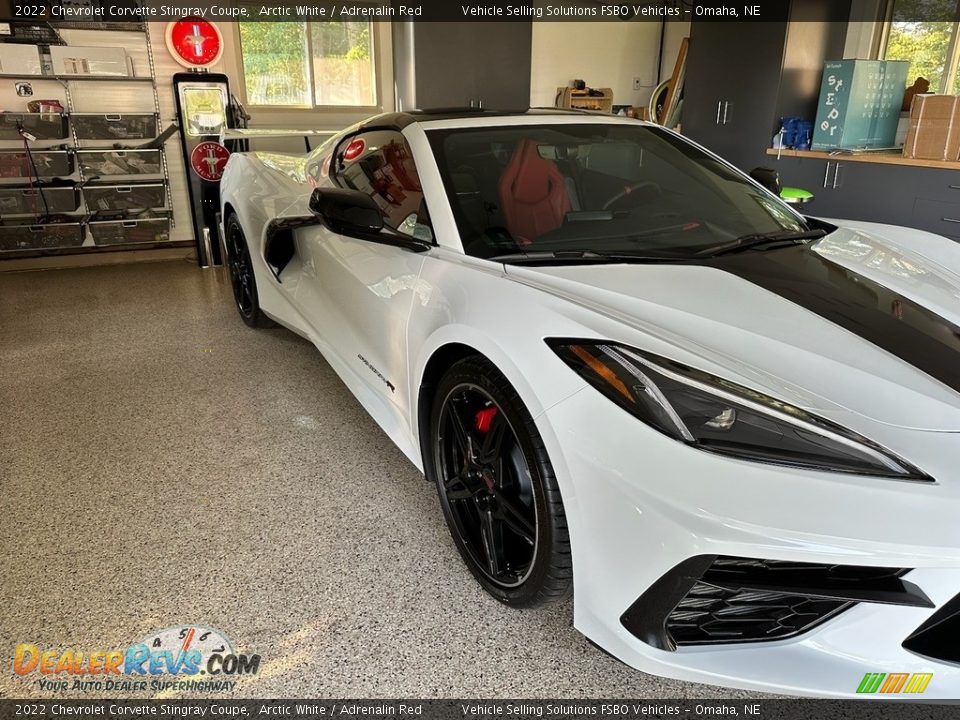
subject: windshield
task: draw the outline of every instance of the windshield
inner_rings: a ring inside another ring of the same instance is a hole
[[[707,253],[714,247],[727,247],[738,239],[778,233],[808,232],[809,228],[801,216],[733,170],[682,139],[655,126],[614,124],[552,124],[434,130],[428,132],[467,255],[482,257],[539,253],[585,253],[682,258]]]

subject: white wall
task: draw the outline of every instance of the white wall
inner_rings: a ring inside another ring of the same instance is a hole
[[[885,15],[885,9],[883,0],[852,0],[850,18],[844,52],[844,59],[875,59],[884,27],[883,19]]]
[[[613,89],[615,105],[645,105],[657,81],[656,75],[660,35],[660,24],[656,22],[622,22],[533,22],[531,73],[531,106],[554,106],[557,88],[566,86],[574,79],[583,79],[590,88],[609,87]],[[635,76],[641,78],[642,88],[636,92],[632,87]]]

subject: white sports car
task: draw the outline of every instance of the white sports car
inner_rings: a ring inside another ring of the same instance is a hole
[[[508,605],[531,606],[574,595],[574,627],[621,661],[654,674],[737,687],[824,696],[960,697],[960,245],[926,232],[859,222],[829,223],[802,216],[727,163],[673,132],[633,120],[565,111],[438,111],[380,115],[340,133],[306,156],[234,153],[222,179],[223,229],[237,305],[247,325],[279,323],[311,340],[375,420],[438,489],[441,508],[464,562],[487,592]]]

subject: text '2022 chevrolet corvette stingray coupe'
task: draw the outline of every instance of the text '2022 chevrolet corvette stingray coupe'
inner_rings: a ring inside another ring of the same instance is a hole
[[[222,181],[223,231],[238,309],[249,326],[278,322],[312,341],[379,425],[438,488],[440,506],[463,559],[480,584],[501,602],[523,608],[574,595],[574,625],[596,644],[635,668],[667,676],[747,688],[826,696],[869,695],[878,673],[898,678],[887,697],[960,697],[960,245],[926,232],[859,222],[830,223],[802,216],[724,161],[668,130],[632,120],[562,111],[438,111],[380,115],[344,131],[305,156],[239,152],[231,157]]]

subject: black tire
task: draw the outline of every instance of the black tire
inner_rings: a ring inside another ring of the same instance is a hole
[[[433,396],[427,441],[424,445],[424,461],[427,478],[436,484],[444,516],[461,556],[481,586],[497,600],[514,607],[534,607],[568,598],[572,593],[572,561],[566,518],[554,472],[539,432],[517,392],[493,364],[478,355],[457,362],[444,374]]]
[[[249,327],[260,328],[274,327],[275,323],[263,313],[260,307],[257,287],[248,244],[236,214],[231,214],[224,225],[225,241],[228,257],[226,258],[236,305],[241,318]]]

